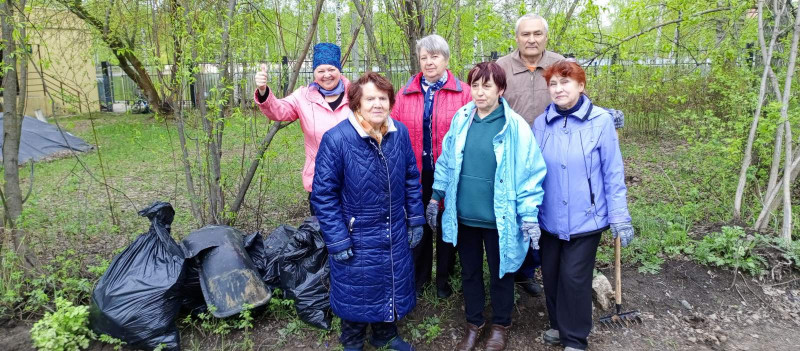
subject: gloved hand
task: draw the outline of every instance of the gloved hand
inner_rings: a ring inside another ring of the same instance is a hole
[[[438,212],[439,205],[437,201],[431,200],[427,206],[425,212],[425,217],[427,223],[434,233],[436,232],[438,215],[439,211]]]
[[[347,260],[352,257],[353,257],[353,253],[351,248],[348,248],[348,249],[340,251],[336,253],[330,255],[332,259],[338,262],[343,262]]]
[[[267,64],[261,64],[261,71],[256,72],[254,81],[258,89],[260,95],[264,95],[266,91],[268,78],[267,69]]]
[[[423,229],[422,225],[417,225],[419,226],[412,226],[408,227],[408,232],[409,244],[412,249],[416,247],[420,242],[422,238],[423,234]]]
[[[610,224],[612,234],[615,239],[619,236],[621,240],[621,246],[626,247],[633,240],[634,234],[634,229],[631,222],[624,222],[622,223],[614,223]]]
[[[537,223],[531,222],[523,222],[521,228],[522,233],[526,238],[530,240],[530,247],[535,250],[539,250],[539,240],[541,236],[541,230]]]

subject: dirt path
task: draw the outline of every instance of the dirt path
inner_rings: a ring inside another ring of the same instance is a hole
[[[622,330],[607,330],[596,327],[590,337],[590,350],[800,350],[800,281],[770,287],[739,276],[733,285],[733,272],[702,266],[689,261],[668,261],[657,275],[639,273],[633,268],[623,269],[625,309],[639,309],[644,317],[644,325]],[[460,324],[463,319],[462,295],[455,294],[447,300],[440,300],[427,296],[421,299],[415,311],[403,321],[400,332],[409,339],[415,328],[418,333],[417,350],[449,351],[460,336]],[[252,335],[256,350],[337,350],[338,344],[334,333],[324,334],[306,327],[288,331],[287,321],[279,321],[266,314],[259,317]],[[561,350],[543,344],[539,335],[547,326],[543,297],[533,298],[522,293],[519,298],[515,311],[508,350]],[[31,350],[28,334],[29,323],[8,323],[0,328],[0,350]],[[216,338],[203,336],[186,328],[182,332],[183,350],[228,349],[241,340],[241,334],[229,335],[224,347]],[[425,326],[440,329],[438,334],[429,344],[424,341]],[[595,309],[595,320],[608,312]],[[109,346],[93,345],[94,350],[110,350]],[[612,271],[603,269],[603,273],[610,277]]]

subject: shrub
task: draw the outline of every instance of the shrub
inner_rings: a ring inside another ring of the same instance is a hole
[[[94,335],[88,326],[88,306],[75,306],[69,301],[60,297],[56,297],[56,312],[47,312],[42,319],[35,323],[31,331],[31,337],[35,347],[39,350],[63,350],[67,351],[84,349],[88,347],[90,340]]]
[[[756,275],[760,274],[766,265],[766,260],[753,250],[758,243],[758,238],[753,236],[747,235],[741,227],[726,227],[722,227],[722,232],[709,234],[696,244],[694,248],[694,256],[700,263],[718,266],[728,266],[746,271],[752,275]]]

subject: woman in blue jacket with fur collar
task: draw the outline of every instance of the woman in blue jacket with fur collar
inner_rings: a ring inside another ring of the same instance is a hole
[[[346,351],[363,350],[368,325],[372,330],[371,344],[377,348],[402,351],[409,351],[415,349],[399,336],[396,323],[414,308],[416,300],[411,251],[422,238],[424,220],[418,169],[406,126],[388,117],[395,97],[391,82],[376,73],[368,72],[349,87],[348,98],[352,113],[347,119],[326,132],[323,136],[317,156],[311,198],[330,257],[331,280],[330,299],[333,312],[342,319],[340,340]]]
[[[485,323],[482,314],[485,302],[483,279],[483,254],[485,249],[490,275],[490,292],[493,315],[486,350],[505,350],[514,300],[514,274],[522,263],[530,246],[536,247],[539,238],[538,207],[543,197],[542,183],[546,169],[535,139],[527,122],[511,109],[502,95],[506,87],[505,71],[494,62],[484,62],[476,65],[467,75],[473,101],[460,109],[453,118],[450,129],[444,137],[442,153],[436,163],[433,188],[435,194],[426,209],[426,219],[432,227],[436,226],[438,202],[444,198],[444,210],[442,218],[443,241],[454,244],[459,253],[462,270],[462,286],[464,295],[466,322],[463,339],[456,346],[455,350],[473,350]]]

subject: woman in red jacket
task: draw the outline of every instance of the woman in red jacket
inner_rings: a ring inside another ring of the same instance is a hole
[[[449,46],[441,36],[433,34],[418,40],[416,46],[421,72],[411,77],[407,83],[398,91],[395,104],[392,110],[391,117],[407,126],[420,175],[423,194],[423,203],[428,203],[432,195],[433,174],[436,161],[442,150],[442,140],[449,129],[451,120],[458,109],[471,101],[470,87],[455,77],[447,67],[450,55]],[[436,273],[437,295],[441,298],[447,298],[452,292],[448,281],[453,272],[456,250],[451,244],[442,241],[441,229],[436,232]],[[425,225],[422,241],[413,251],[415,270],[415,280],[418,293],[431,278],[431,269],[433,262],[433,232],[429,226]]]

